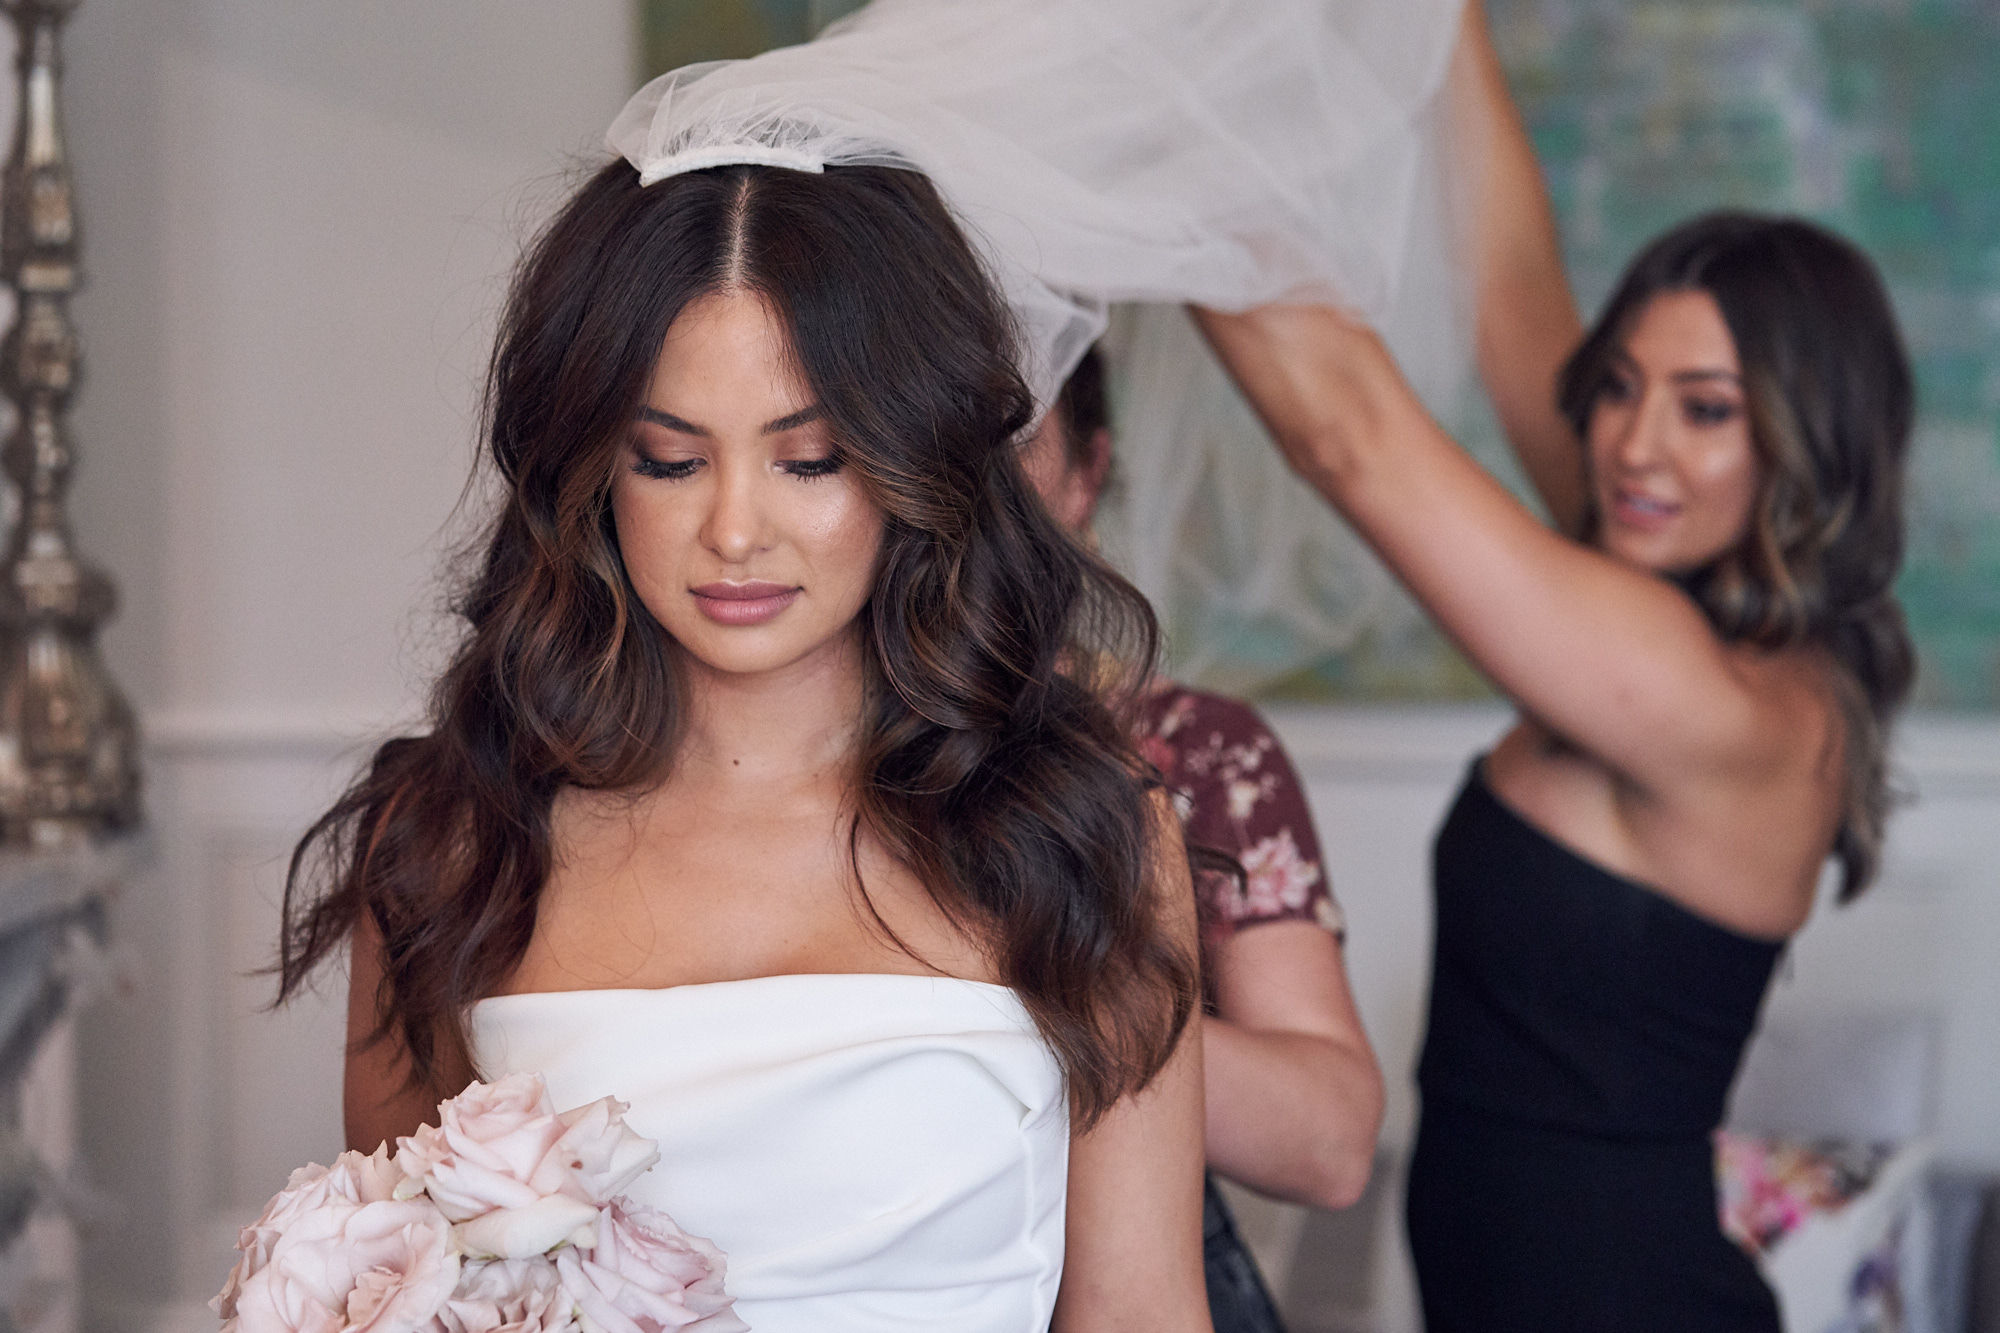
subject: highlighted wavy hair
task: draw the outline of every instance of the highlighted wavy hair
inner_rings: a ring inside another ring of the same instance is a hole
[[[1662,292],[1701,291],[1713,297],[1735,342],[1762,479],[1749,525],[1736,545],[1702,568],[1677,573],[1722,638],[1772,648],[1818,645],[1835,661],[1844,723],[1845,788],[1843,818],[1834,851],[1842,866],[1841,901],[1857,897],[1876,876],[1891,797],[1886,772],[1887,728],[1914,681],[1914,651],[1892,586],[1905,550],[1904,471],[1914,413],[1913,375],[1887,295],[1871,263],[1851,243],[1805,221],[1722,211],[1697,218],[1658,238],[1633,261],[1600,318],[1561,373],[1561,408],[1582,439],[1599,398],[1612,381],[1625,339],[1648,301]],[[1588,539],[1598,520],[1586,519]]]
[[[562,787],[635,792],[658,780],[676,749],[687,709],[673,641],[649,615],[626,576],[609,511],[616,452],[638,408],[670,324],[692,301],[725,288],[757,292],[790,329],[795,357],[851,469],[887,516],[880,575],[861,618],[867,677],[859,751],[858,816],[918,875],[942,910],[987,951],[1000,981],[1019,992],[1064,1069],[1077,1119],[1085,1125],[1163,1066],[1198,999],[1197,963],[1165,930],[1157,897],[1157,819],[1124,712],[1155,658],[1157,630],[1144,598],[1055,526],[1019,470],[1015,445],[1033,410],[1015,366],[1011,318],[928,178],[913,172],[854,166],[814,175],[756,166],[701,170],[643,189],[630,166],[616,161],[582,186],[525,257],[510,294],[488,380],[487,455],[505,493],[461,602],[464,639],[433,693],[429,733],[392,740],[296,849],[286,893],[279,998],[289,997],[368,920],[385,946],[376,1038],[403,1048],[413,1083],[432,1089],[465,1047],[465,1013],[513,973],[530,941],[551,859],[551,807]]]

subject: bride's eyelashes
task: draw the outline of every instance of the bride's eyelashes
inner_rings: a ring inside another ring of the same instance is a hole
[[[643,452],[636,451],[631,467],[634,473],[650,479],[675,481],[690,478],[706,460],[698,458],[663,460],[653,458]],[[779,468],[793,477],[810,481],[835,474],[845,466],[844,459],[837,451],[821,458],[785,460],[778,463]]]
[[[806,480],[810,480],[832,475],[844,468],[844,459],[838,450],[817,459],[785,460],[778,465],[790,475]]]
[[[669,460],[654,459],[642,452],[635,452],[632,471],[643,477],[660,480],[683,480],[693,475],[704,460],[696,458]]]

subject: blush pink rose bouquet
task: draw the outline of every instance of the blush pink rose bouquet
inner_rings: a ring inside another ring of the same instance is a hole
[[[476,1083],[439,1107],[439,1122],[370,1155],[346,1151],[331,1166],[302,1167],[238,1238],[239,1260],[212,1305],[232,1333],[747,1333],[724,1288],[725,1256],[706,1240],[686,1234],[665,1214],[622,1197],[622,1191],[660,1159],[656,1146],[624,1125],[624,1105],[611,1097],[557,1114],[540,1075],[516,1074],[491,1085]]]

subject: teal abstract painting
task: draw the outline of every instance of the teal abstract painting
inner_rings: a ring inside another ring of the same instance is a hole
[[[1633,253],[1656,233],[1696,213],[1727,206],[1804,214],[1856,240],[1887,278],[1919,378],[1920,416],[1911,459],[1909,552],[1899,590],[1920,649],[1919,704],[1958,709],[2000,708],[2000,5],[1959,0],[1486,0],[1496,41],[1548,177],[1577,294],[1589,316]],[[1436,699],[1482,695],[1486,687],[1396,592],[1350,649],[1276,680],[1259,670],[1253,635],[1224,645],[1177,643],[1175,657],[1224,661],[1217,678],[1272,694],[1325,699]],[[646,75],[695,60],[740,56],[809,37],[858,0],[645,0],[638,8]],[[1482,459],[1520,486],[1489,413],[1476,403],[1453,426]]]
[[[1920,416],[1911,458],[1909,551],[1899,591],[1919,645],[1923,705],[1989,709],[2000,705],[2000,7],[1932,0],[1488,0],[1496,39],[1543,163],[1562,223],[1570,271],[1586,311],[1600,303],[1626,259],[1649,237],[1690,214],[1725,205],[1800,213],[1837,229],[1867,250],[1886,278],[1917,370]]]
[[[1850,237],[1875,260],[1889,286],[1919,380],[1919,418],[1910,458],[1908,555],[1898,589],[1919,649],[1919,706],[1984,710],[2000,707],[2000,6],[1937,0],[1486,0],[1496,43],[1541,159],[1562,226],[1568,269],[1587,318],[1600,306],[1624,265],[1646,241],[1682,219],[1723,206],[1805,215]],[[1487,688],[1400,594],[1389,596],[1353,646],[1265,687],[1267,693],[1310,699],[1436,699],[1481,695]],[[1451,423],[1463,441],[1511,486],[1526,491],[1482,399]],[[1251,675],[1258,647],[1249,635],[1234,649]]]
[[[859,0],[643,0],[638,9],[642,79],[697,61],[746,57],[776,46],[806,41],[829,21],[859,6]]]

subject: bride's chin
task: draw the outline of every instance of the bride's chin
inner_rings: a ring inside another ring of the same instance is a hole
[[[787,674],[793,669],[819,659],[833,660],[845,655],[843,651],[859,641],[852,625],[831,636],[800,636],[781,632],[776,626],[765,625],[734,629],[713,628],[677,635],[669,630],[669,638],[684,670],[741,684],[760,678]]]

